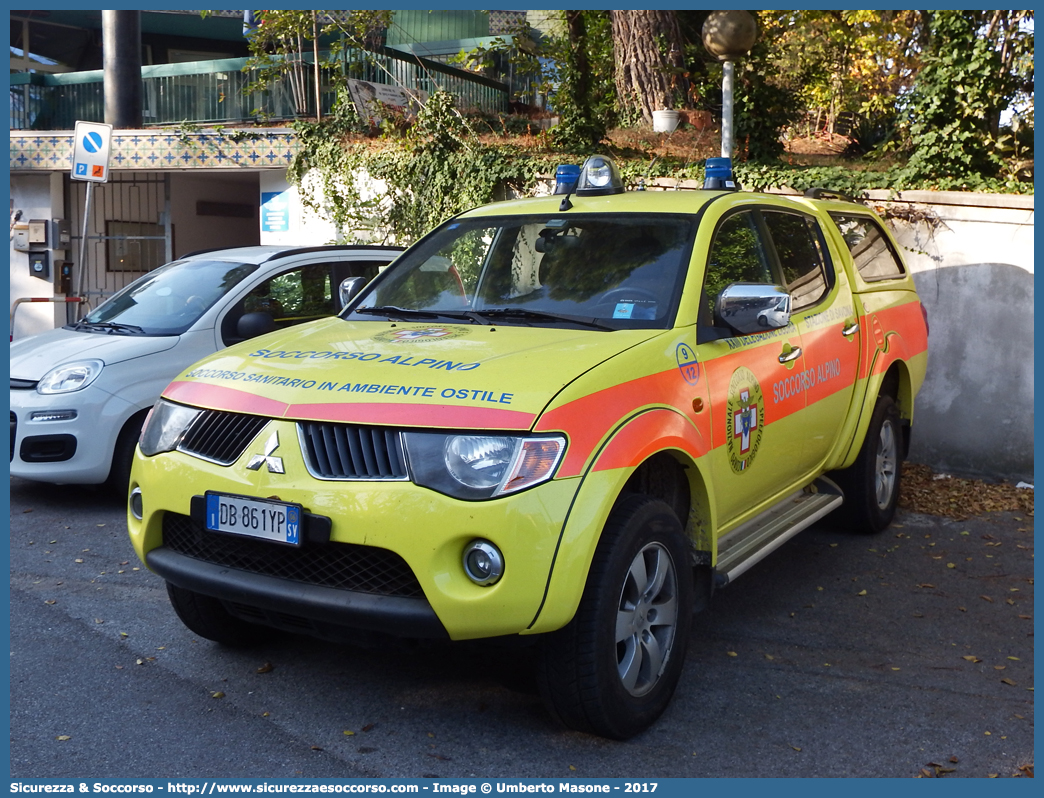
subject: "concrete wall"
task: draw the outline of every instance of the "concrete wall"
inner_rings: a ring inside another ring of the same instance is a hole
[[[27,224],[29,220],[65,218],[65,204],[62,175],[57,172],[37,175],[25,175],[11,181],[11,207],[12,221],[9,268],[10,274],[10,303],[19,298],[54,297],[52,277],[45,279],[32,275],[29,270],[29,254],[14,250],[14,239],[15,227]],[[19,306],[15,319],[18,335],[50,329],[65,323],[65,306],[54,303],[26,303]],[[49,251],[53,277],[53,260],[66,257],[65,251]],[[15,213],[21,211],[21,216],[17,222],[13,221]]]
[[[941,192],[906,192],[902,200],[884,206],[918,288],[919,294],[928,311],[930,329],[928,372],[916,408],[910,460],[931,465],[936,470],[1012,478],[1033,482],[1034,392],[1034,267],[1033,198]]]
[[[256,245],[260,243],[257,197],[259,182],[259,173],[200,174],[195,172],[172,173],[171,186],[171,215],[174,232],[174,256],[179,257],[189,252],[204,249]],[[244,209],[251,208],[253,213],[248,217],[199,213],[201,202],[228,204]]]

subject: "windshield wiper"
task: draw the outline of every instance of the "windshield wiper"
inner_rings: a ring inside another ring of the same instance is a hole
[[[147,333],[142,327],[135,325],[112,322],[93,322],[82,320],[72,325],[74,329],[93,330],[100,330],[110,334],[119,333],[138,335],[143,335]]]
[[[473,315],[479,317],[541,321],[563,321],[606,331],[613,331],[617,329],[605,324],[593,317],[577,316],[523,308],[489,308],[478,311],[471,311]]]
[[[351,311],[360,314],[369,314],[391,316],[402,318],[428,318],[433,319],[442,314],[427,311],[404,308],[388,305],[390,306],[381,306],[358,308]]]

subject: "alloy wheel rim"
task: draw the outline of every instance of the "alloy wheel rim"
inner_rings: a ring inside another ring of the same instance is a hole
[[[886,422],[882,427],[878,442],[875,470],[875,497],[878,508],[884,510],[888,508],[892,500],[897,478],[897,441],[894,425]]]
[[[651,691],[659,680],[670,656],[675,637],[678,617],[678,579],[675,564],[668,550],[662,544],[654,542],[647,545],[636,554],[629,567],[622,586],[617,611],[615,636],[618,674],[623,686],[631,696],[639,697]]]

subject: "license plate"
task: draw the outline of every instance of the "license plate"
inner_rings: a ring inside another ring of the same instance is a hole
[[[207,492],[206,499],[205,526],[208,530],[268,540],[296,546],[300,544],[301,536],[302,508],[298,505]]]

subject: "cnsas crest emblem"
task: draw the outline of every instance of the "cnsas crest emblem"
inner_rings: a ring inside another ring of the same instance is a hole
[[[729,384],[726,422],[727,442],[727,449],[732,470],[737,473],[742,473],[751,467],[760,445],[764,426],[764,403],[761,389],[754,374],[747,368],[741,367],[734,372]]]
[[[465,329],[457,327],[426,327],[404,328],[383,332],[373,336],[376,341],[388,342],[409,343],[451,339],[461,337],[468,334]]]

